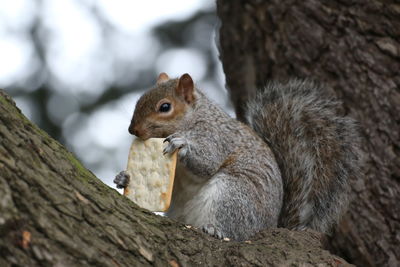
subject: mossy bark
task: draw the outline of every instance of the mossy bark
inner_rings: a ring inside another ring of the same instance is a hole
[[[333,236],[330,243],[333,250],[359,266],[399,266],[400,257],[400,107],[400,5],[398,1],[383,1],[375,0],[367,1],[349,0],[317,1],[313,0],[297,1],[239,1],[217,0],[218,15],[221,19],[220,38],[220,48],[223,65],[232,99],[239,118],[243,118],[243,108],[247,98],[253,94],[256,87],[263,87],[268,80],[285,80],[289,78],[305,78],[320,81],[343,101],[343,110],[361,123],[364,140],[363,147],[366,165],[362,173],[351,182],[353,203]]]
[[[0,266],[142,266],[146,265],[165,266],[218,266],[231,265],[238,266],[298,265],[302,264],[336,266],[341,263],[348,265],[345,261],[322,249],[317,235],[307,232],[293,232],[283,229],[271,229],[257,235],[253,240],[243,243],[217,240],[193,228],[143,210],[113,189],[105,185],[75,159],[71,153],[24,117],[12,101],[4,92],[0,90]]]

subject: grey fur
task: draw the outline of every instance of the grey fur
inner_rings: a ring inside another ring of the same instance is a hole
[[[343,212],[348,204],[349,179],[359,175],[359,138],[354,120],[339,115],[339,104],[324,93],[323,89],[312,83],[295,80],[284,84],[272,83],[259,92],[248,104],[246,117],[248,123],[255,131],[246,125],[230,117],[198,90],[194,90],[194,102],[185,106],[183,115],[179,114],[167,121],[151,119],[157,102],[166,97],[177,99],[176,91],[178,80],[174,79],[160,84],[142,96],[136,107],[130,128],[140,126],[145,137],[165,137],[169,143],[163,152],[171,153],[177,149],[179,158],[170,208],[166,215],[188,224],[201,228],[206,232],[219,238],[227,237],[237,240],[245,240],[263,228],[282,227],[299,230],[311,229],[327,233]],[[128,180],[122,172],[116,179],[117,186],[124,186]]]
[[[311,229],[327,233],[348,206],[349,180],[360,175],[360,140],[355,122],[350,118],[339,115],[340,104],[327,95],[324,89],[311,82],[293,80],[284,84],[272,83],[259,91],[257,96],[249,102],[246,116],[249,124],[270,146],[275,156],[281,171],[284,184],[284,199],[279,226],[297,230]]]
[[[231,118],[200,92],[196,91],[195,102],[184,116],[179,126],[178,131],[168,138],[170,145],[165,150],[170,153],[180,146],[178,170],[176,177],[171,205],[167,215],[187,223],[202,228],[218,237],[227,237],[238,240],[244,240],[263,228],[277,227],[283,197],[281,175],[271,150],[255,133],[245,125]]]

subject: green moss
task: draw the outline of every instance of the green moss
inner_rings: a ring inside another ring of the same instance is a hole
[[[21,111],[15,104],[11,98],[10,99],[9,101],[7,98],[8,96],[4,91],[0,90],[0,101],[1,103],[8,112],[14,116],[14,115],[19,118],[17,119],[21,119],[22,123],[27,124],[32,124],[32,122],[30,122],[28,118],[25,117]]]
[[[105,195],[109,194],[112,189],[104,184],[93,174],[89,170],[85,168],[79,160],[61,144],[50,136],[44,131],[25,117],[19,109],[15,105],[12,101],[8,99],[8,95],[4,91],[0,90],[0,97],[1,109],[5,111],[11,115],[10,119],[19,121],[23,124],[25,129],[29,129],[33,134],[37,135],[40,143],[49,147],[64,160],[59,161],[59,164],[72,165],[75,171],[74,178],[85,184],[89,184],[96,187],[97,194]],[[40,161],[32,163],[35,165],[39,166]]]
[[[3,104],[8,104],[8,101],[3,97],[4,96],[0,94],[0,102]]]
[[[80,162],[68,151],[64,149],[63,149],[59,151],[63,153],[65,153],[64,154],[68,160],[75,168],[75,169],[78,173],[78,174],[77,178],[87,183],[89,180],[95,178],[95,176],[88,170],[83,166],[81,162]]]
[[[66,150],[62,147],[59,151],[64,154],[68,163],[72,165],[77,173],[76,174],[75,178],[84,183],[89,184],[93,187],[93,186],[96,187],[96,194],[100,196],[108,196],[110,195],[110,191],[113,191],[110,187],[106,185],[100,180],[91,172],[86,168],[83,166],[81,162],[75,158],[73,154]]]
[[[49,146],[56,151],[62,153],[65,157],[75,168],[79,174],[77,178],[81,178],[81,180],[86,182],[90,179],[93,179],[95,176],[91,173],[68,151],[64,147],[36,125],[26,118],[16,106],[5,98],[6,94],[4,91],[0,91],[0,100],[1,104],[4,104],[6,110],[13,115],[17,115],[21,120],[23,124],[32,129],[35,133],[41,137],[41,141]]]

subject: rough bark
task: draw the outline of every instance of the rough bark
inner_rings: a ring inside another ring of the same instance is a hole
[[[315,0],[295,1],[239,1],[217,0],[218,14],[221,20],[220,37],[221,57],[227,80],[227,84],[239,118],[243,116],[243,105],[256,86],[262,86],[268,80],[280,80],[293,77],[310,78],[322,82],[343,101],[344,110],[359,121],[362,127],[366,165],[363,173],[352,182],[353,201],[348,212],[337,229],[331,240],[332,249],[359,266],[398,266],[400,261],[400,125],[400,5],[398,1],[319,1]]]
[[[168,266],[190,266],[194,265],[219,266],[227,265],[256,266],[302,264],[336,266],[341,263],[348,265],[345,261],[322,249],[317,235],[306,232],[293,232],[283,229],[274,229],[263,232],[250,241],[243,243],[217,240],[202,233],[198,230],[175,222],[167,218],[155,215],[138,207],[132,202],[104,184],[78,162],[70,152],[26,119],[7,95],[0,91],[0,266],[141,266],[145,265]]]

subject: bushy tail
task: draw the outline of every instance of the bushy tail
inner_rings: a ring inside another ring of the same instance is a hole
[[[284,184],[284,200],[283,207],[280,217],[280,226],[292,229],[300,230],[309,228],[321,232],[328,232],[333,224],[337,222],[341,213],[347,208],[349,191],[349,179],[359,177],[360,140],[355,122],[350,118],[339,115],[340,104],[327,96],[323,89],[310,82],[294,80],[284,84],[272,83],[259,91],[257,96],[249,102],[246,117],[248,124],[269,144],[275,155],[281,171]]]

